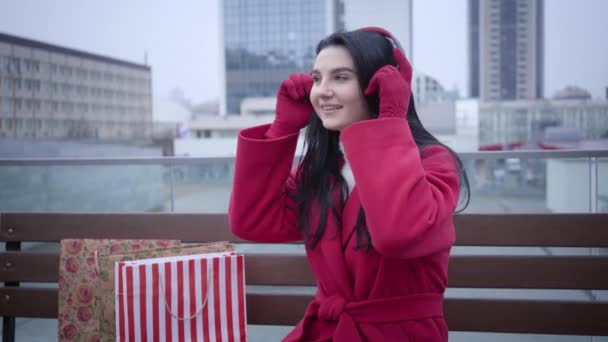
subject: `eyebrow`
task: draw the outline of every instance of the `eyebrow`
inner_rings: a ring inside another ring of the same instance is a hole
[[[348,67],[340,67],[338,68],[337,68],[330,70],[330,73],[333,74],[346,71],[347,72],[355,73],[356,72],[352,69]],[[317,69],[314,69],[311,73],[311,74],[320,73]]]

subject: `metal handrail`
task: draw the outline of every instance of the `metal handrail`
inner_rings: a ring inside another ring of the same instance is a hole
[[[125,157],[107,158],[18,158],[0,159],[0,166],[24,166],[47,165],[153,165],[199,164],[202,163],[233,161],[235,157]],[[519,150],[509,151],[495,151],[469,152],[457,153],[464,160],[493,159],[521,158],[519,159],[540,159],[549,158],[553,159],[572,158],[608,158],[608,149],[604,150],[539,150],[523,151]]]

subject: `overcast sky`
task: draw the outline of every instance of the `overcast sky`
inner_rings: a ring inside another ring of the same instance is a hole
[[[218,20],[220,0],[48,0],[0,0],[0,32],[6,33],[139,63],[143,63],[146,51],[153,71],[154,96],[166,97],[172,88],[182,88],[187,97],[197,102],[219,98],[219,57]],[[593,97],[603,97],[608,86],[608,22],[608,0],[545,0],[545,95],[550,96],[567,85],[578,85],[591,91]],[[414,68],[436,78],[448,89],[459,88],[462,95],[467,95],[468,74],[466,25],[467,21],[467,0],[414,0]]]

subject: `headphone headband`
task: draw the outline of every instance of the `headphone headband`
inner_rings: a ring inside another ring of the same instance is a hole
[[[385,37],[392,43],[393,47],[399,47],[400,49],[400,45],[397,39],[388,31],[382,28],[378,27],[366,27],[359,29],[361,31],[365,31],[378,33],[384,36]]]
[[[405,56],[397,39],[388,31],[382,28],[378,27],[365,27],[358,30],[378,33],[388,39],[393,47],[393,53],[398,66],[400,72],[408,84],[411,84],[412,74],[412,68],[409,62]]]

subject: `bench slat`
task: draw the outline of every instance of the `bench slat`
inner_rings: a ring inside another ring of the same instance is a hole
[[[228,223],[227,214],[197,214],[141,213],[84,214],[76,213],[0,213],[0,240],[5,241],[26,241],[57,242],[62,239],[75,238],[102,239],[106,238],[117,239],[178,239],[185,243],[194,242],[203,242],[224,241],[245,242],[231,234]]]
[[[245,258],[245,270],[247,285],[303,286],[315,286],[316,282],[308,264],[306,257],[302,255],[282,254],[247,254]],[[0,252],[0,282],[58,282],[59,254],[50,252]],[[6,267],[9,262],[11,267]]]
[[[608,311],[608,303],[604,302],[508,300],[447,298],[444,303],[445,313],[450,331],[474,331],[579,335],[608,335],[608,322],[605,318]],[[249,293],[247,297],[247,315],[249,324],[280,325],[295,325],[302,316],[305,308],[311,299],[311,295],[277,294],[265,294]],[[56,318],[58,309],[57,296],[57,289],[23,288],[6,288],[0,288],[0,315],[7,316],[47,318]]]
[[[488,255],[464,256],[451,256],[448,271],[448,281],[449,287],[467,288],[508,288],[551,289],[594,289],[601,290],[608,289],[608,256],[522,256]]]
[[[557,247],[608,247],[608,214],[604,213],[593,214],[589,213],[571,214],[553,213],[549,214],[465,214],[455,215],[454,219],[457,230],[457,238],[456,245],[477,246],[522,246]]]
[[[608,290],[608,256],[456,256],[450,257],[449,274],[449,286],[453,288],[519,288],[562,289],[591,289]],[[247,254],[245,260],[247,285],[304,286],[315,286],[316,283],[305,256],[289,254]],[[14,252],[0,253],[0,281],[13,282],[57,282],[59,257],[58,253]],[[7,262],[13,266],[6,268]]]
[[[0,213],[0,241],[41,241],[56,242],[63,238],[121,238],[180,239],[184,242],[204,242],[228,240],[238,242],[245,242],[230,234],[227,214],[186,214],[166,213],[104,214],[52,213]],[[608,247],[608,214],[555,214],[460,214],[455,216],[457,235],[456,246],[528,246],[551,247]]]
[[[540,301],[501,299],[446,299],[444,305],[444,311],[450,330],[459,331],[501,332],[516,333],[553,334],[576,335],[592,335],[599,336],[608,335],[608,321],[605,316],[608,311],[608,302],[595,302],[544,300]]]

